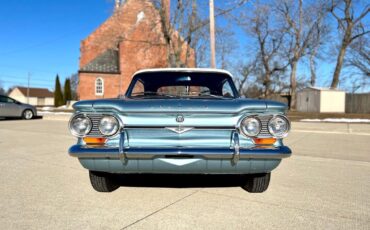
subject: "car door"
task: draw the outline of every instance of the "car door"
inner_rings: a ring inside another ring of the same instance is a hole
[[[7,97],[1,96],[0,97],[0,117],[3,116],[5,116],[5,102],[7,101],[6,98]]]
[[[10,117],[21,116],[21,112],[20,111],[21,109],[18,103],[14,99],[7,97],[2,97],[6,99],[3,99],[4,102],[2,107],[1,108],[2,111],[3,109],[2,116],[6,117]]]

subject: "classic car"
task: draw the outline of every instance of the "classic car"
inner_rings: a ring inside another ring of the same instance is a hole
[[[35,107],[31,105],[22,103],[14,99],[7,96],[1,95],[0,96],[0,117],[7,117],[5,118],[12,117],[17,117],[29,120],[37,116],[37,111]]]
[[[80,101],[74,104],[75,113],[69,123],[70,132],[78,138],[77,144],[70,147],[69,154],[78,158],[83,167],[88,169],[92,187],[98,192],[111,192],[119,187],[114,175],[121,174],[152,173],[159,174],[217,174],[228,174],[241,177],[243,182],[240,186],[250,193],[264,192],[269,186],[271,171],[277,167],[282,159],[291,156],[291,150],[283,144],[283,138],[287,136],[291,125],[285,114],[287,108],[285,104],[273,101],[241,98],[228,71],[213,69],[148,69],[135,73],[124,97],[113,99],[107,99]]]

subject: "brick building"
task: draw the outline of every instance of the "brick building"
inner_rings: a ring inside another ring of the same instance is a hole
[[[132,76],[136,71],[146,68],[162,68],[168,66],[168,47],[164,36],[160,12],[167,12],[164,18],[168,18],[170,10],[170,0],[162,0],[161,6],[163,11],[155,7],[152,0],[127,0],[123,3],[117,4],[115,12],[106,21],[84,40],[81,43],[80,53],[79,76],[78,94],[80,100],[104,98],[113,98],[125,93]],[[191,57],[186,58],[187,43],[181,42],[181,60],[186,60],[185,65],[192,67],[194,64],[194,53],[191,48]],[[174,32],[172,36],[178,36],[178,33]],[[173,39],[174,42],[179,39]]]

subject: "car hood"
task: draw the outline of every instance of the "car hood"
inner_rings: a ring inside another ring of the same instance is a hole
[[[267,111],[283,113],[286,111],[287,107],[285,104],[278,102],[266,100],[247,99],[239,98],[237,99],[139,99],[108,99],[94,100],[80,101],[74,104],[73,107],[76,111],[85,112],[103,112],[116,111],[120,113],[164,113],[168,112],[195,113],[222,113],[233,114],[245,112],[263,112]]]

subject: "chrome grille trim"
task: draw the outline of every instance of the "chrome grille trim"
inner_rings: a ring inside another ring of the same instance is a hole
[[[261,116],[257,116],[260,120],[262,125],[261,130],[257,137],[259,138],[263,138],[272,137],[272,136],[269,131],[268,128],[268,123],[271,118],[273,118],[273,115],[259,115]]]
[[[91,120],[92,124],[92,128],[91,131],[85,136],[92,137],[99,137],[103,136],[99,130],[99,123],[101,119],[104,115],[99,113],[95,114],[93,113],[91,114],[86,114],[87,117]],[[268,138],[273,137],[270,133],[268,129],[268,123],[271,118],[273,118],[273,115],[256,115],[256,116],[261,122],[261,126],[262,124],[261,130],[257,137],[258,138]],[[235,130],[240,128],[230,127],[226,127],[209,126],[211,127],[205,126],[198,127],[196,126],[192,126],[193,130]],[[125,126],[125,129],[131,130],[138,129],[157,129],[159,130],[169,128],[166,126]],[[180,126],[185,128],[187,127],[185,126]],[[175,126],[173,127],[177,127],[179,126]]]
[[[86,116],[90,119],[92,123],[92,127],[91,131],[86,135],[89,137],[98,137],[103,136],[99,130],[99,123],[101,119],[103,116],[103,114],[86,114]]]

